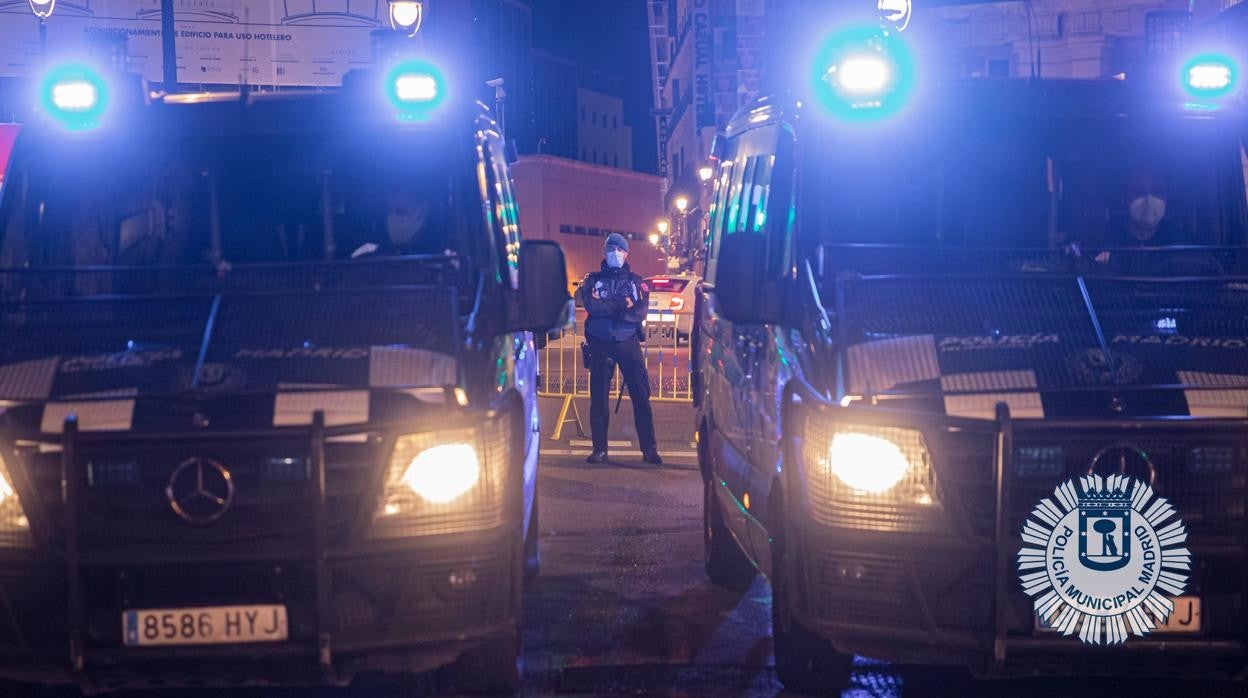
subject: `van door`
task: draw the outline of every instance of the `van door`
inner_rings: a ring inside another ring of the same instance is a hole
[[[725,514],[741,541],[750,540],[755,551],[768,545],[768,537],[749,511],[760,499],[751,489],[758,482],[768,483],[775,472],[774,446],[766,446],[768,430],[774,431],[775,418],[769,411],[777,406],[768,404],[768,396],[775,391],[764,388],[764,380],[775,375],[768,368],[770,328],[759,326],[735,326],[714,312],[714,294],[707,296],[700,360],[706,362],[705,379],[712,427],[710,448],[721,480],[734,501],[723,502]],[[788,226],[788,216],[778,216],[783,220],[771,223],[773,209],[772,184],[777,158],[777,144],[793,142],[790,134],[778,124],[754,129],[724,141],[708,254],[706,277],[710,289],[734,282],[731,278],[719,278],[718,255],[725,236],[766,234],[774,228]],[[786,245],[784,235],[791,231],[779,230],[777,240]]]
[[[791,354],[787,347],[786,329],[778,326],[753,325],[736,329],[739,356],[746,378],[742,393],[748,397],[744,406],[747,420],[747,461],[749,465],[743,501],[745,518],[754,551],[754,559],[765,569],[769,569],[770,534],[764,525],[770,490],[777,476],[780,459],[780,400],[783,386],[792,375]],[[744,135],[737,159],[743,166],[742,185],[738,200],[730,202],[725,235],[761,235],[767,237],[768,263],[780,265],[792,256],[793,232],[792,208],[794,185],[792,132],[782,124],[753,130]]]
[[[750,543],[742,502],[748,482],[748,432],[749,428],[747,378],[741,358],[744,348],[739,342],[734,325],[716,312],[714,294],[704,292],[699,303],[700,323],[695,351],[702,378],[703,412],[707,417],[708,427],[706,448],[713,464],[712,482],[718,495],[725,522],[749,554]],[[740,200],[744,168],[736,161],[737,139],[726,139],[723,146],[710,223],[709,245],[703,287],[712,290],[717,281],[717,261],[719,245],[729,221],[730,202]]]
[[[497,254],[498,281],[505,287],[518,288],[518,267],[521,233],[513,182],[507,162],[503,141],[491,128],[478,132],[478,148],[488,201],[487,220]],[[498,339],[501,365],[510,368],[509,386],[519,394],[523,403],[524,456],[523,479],[526,494],[532,492],[536,484],[540,438],[540,425],[537,392],[537,354],[532,333],[520,332]],[[525,496],[525,521],[527,526],[534,497]]]

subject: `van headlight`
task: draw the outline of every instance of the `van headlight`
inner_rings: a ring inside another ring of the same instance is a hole
[[[861,433],[846,432],[834,435],[829,450],[829,469],[844,484],[856,491],[877,494],[885,492],[895,487],[913,466],[898,444],[885,438]]]
[[[942,509],[929,450],[920,430],[829,422],[828,415],[813,411],[805,419],[805,437],[802,441],[800,465],[810,511],[818,522],[833,526],[886,531],[930,531]]]
[[[857,496],[886,496],[913,503],[928,505],[932,504],[932,473],[930,456],[920,431],[896,428],[844,425],[833,430],[820,465],[834,479],[830,484]]]
[[[0,547],[29,547],[33,545],[33,540],[30,533],[29,522],[13,485],[13,481],[2,454],[0,454]]]
[[[447,504],[469,492],[480,480],[481,472],[480,459],[474,446],[466,442],[433,446],[419,452],[410,462],[400,479],[401,483],[428,502],[436,504]]]
[[[487,529],[503,525],[506,479],[506,450],[501,445],[501,420],[490,420],[480,429],[462,429],[403,435],[396,439],[391,454],[385,487],[375,510],[370,536],[374,538],[391,538],[452,533]]]

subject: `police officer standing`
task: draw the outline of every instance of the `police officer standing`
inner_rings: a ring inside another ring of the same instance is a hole
[[[629,248],[627,238],[613,232],[607,239],[604,248],[604,260],[599,271],[588,274],[580,287],[581,300],[588,313],[585,330],[590,354],[591,425],[593,450],[586,462],[599,463],[607,461],[610,383],[618,363],[632,403],[636,428],[644,461],[653,464],[663,463],[658,453],[649,399],[650,391],[648,374],[640,347],[642,324],[647,315],[649,290],[639,275],[632,273],[626,261]]]

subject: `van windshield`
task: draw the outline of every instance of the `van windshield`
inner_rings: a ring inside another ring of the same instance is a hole
[[[315,133],[221,135],[173,131],[141,142],[119,140],[73,143],[37,140],[18,152],[6,181],[6,201],[0,213],[0,269],[198,266],[222,269],[255,264],[330,261],[364,257],[416,255],[469,255],[490,243],[484,229],[473,151],[467,135],[457,141],[423,134],[390,139],[380,134]],[[176,287],[179,276],[164,279]]]
[[[807,158],[802,183],[801,225],[824,245],[894,245],[961,249],[992,248],[1068,251],[1092,259],[1105,250],[1189,246],[1243,246],[1247,241],[1243,149],[1239,140],[1214,123],[1113,119],[1028,120],[983,118],[921,128],[896,129],[877,139],[826,130],[816,133],[818,158]]]

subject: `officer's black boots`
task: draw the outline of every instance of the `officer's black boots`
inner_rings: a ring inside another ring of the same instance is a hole
[[[605,451],[595,451],[591,453],[591,455],[586,458],[586,463],[602,463],[607,461],[607,452]]]

